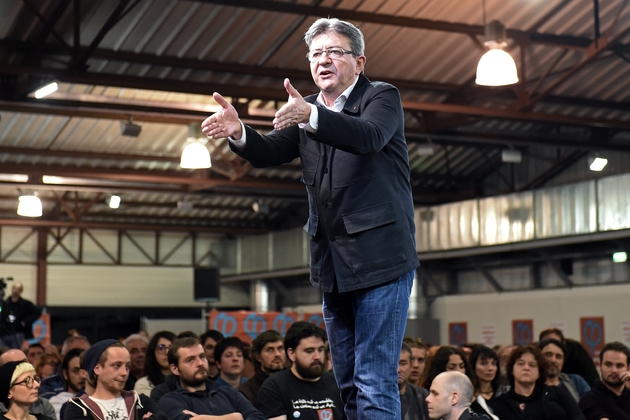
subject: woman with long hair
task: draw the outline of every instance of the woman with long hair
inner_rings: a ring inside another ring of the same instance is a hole
[[[449,346],[444,346],[439,348],[435,354],[430,359],[424,371],[424,377],[422,381],[422,387],[429,390],[434,378],[439,374],[446,371],[458,371],[464,374],[470,378],[472,378],[472,371],[464,353],[460,348]]]
[[[487,402],[498,396],[501,392],[500,383],[500,375],[499,358],[495,351],[483,345],[474,346],[469,359],[473,374],[472,381],[475,393],[475,399],[471,405],[471,410],[475,412],[492,416],[492,411],[488,406]]]
[[[511,389],[488,402],[494,413],[502,420],[586,420],[577,403],[566,390],[560,387],[545,385],[545,360],[538,349],[532,346],[520,346],[513,351],[507,363],[507,376]]]
[[[36,375],[35,368],[28,362],[22,361],[20,362],[8,362],[0,367],[0,401],[7,408],[7,412],[3,414],[4,420],[55,420],[40,414],[33,415],[29,413],[29,409],[38,399],[38,393],[41,381],[40,377]]]
[[[152,388],[164,382],[165,378],[170,372],[167,354],[170,346],[176,337],[175,334],[169,331],[159,331],[153,335],[147,346],[146,358],[144,368],[145,377],[139,378],[133,389],[140,394],[144,394],[150,396]]]

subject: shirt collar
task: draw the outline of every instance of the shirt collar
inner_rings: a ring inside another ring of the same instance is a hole
[[[358,81],[359,77],[357,76],[353,84],[351,85],[345,90],[339,96],[335,101],[332,107],[328,107],[323,101],[321,92],[318,94],[317,101],[325,107],[331,109],[339,111],[342,109]]]

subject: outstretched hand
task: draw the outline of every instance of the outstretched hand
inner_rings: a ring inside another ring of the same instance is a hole
[[[202,131],[206,136],[216,139],[220,138],[231,137],[238,140],[242,137],[242,127],[236,110],[223,96],[216,92],[212,95],[216,102],[220,105],[222,109],[204,120],[201,125]]]
[[[288,78],[284,82],[284,86],[289,96],[288,102],[277,111],[273,121],[274,129],[278,130],[297,125],[300,123],[308,123],[310,117],[311,107],[303,98],[299,92],[292,86]]]

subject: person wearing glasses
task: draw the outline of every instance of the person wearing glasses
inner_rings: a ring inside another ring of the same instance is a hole
[[[51,403],[45,398],[39,396],[36,401],[29,406],[29,412],[36,417],[47,418],[55,418],[55,410]],[[0,355],[0,367],[5,364],[12,362],[27,362],[27,358],[25,354],[22,350],[14,349],[10,349]],[[0,413],[6,413],[7,409],[6,405],[0,400]]]
[[[171,344],[175,339],[175,334],[169,331],[159,331],[153,335],[147,346],[146,357],[144,368],[145,376],[138,379],[134,386],[134,390],[139,394],[150,396],[152,388],[164,382],[166,376],[170,374],[170,370],[167,356],[168,350]]]
[[[41,414],[32,415],[29,411],[30,406],[38,401],[38,389],[42,379],[36,375],[34,367],[29,363],[25,361],[15,361],[6,363],[0,367],[0,400],[7,408],[7,412],[3,415],[4,419],[13,420],[30,420],[34,417],[39,420],[55,420]]]
[[[329,337],[333,367],[348,418],[385,419],[400,418],[397,368],[415,269],[419,265],[415,245],[415,231],[407,146],[404,134],[404,115],[399,91],[391,84],[370,81],[363,74],[366,61],[363,34],[355,25],[336,19],[318,19],[307,31],[304,38],[309,50],[307,55],[312,77],[319,90],[318,94],[304,98],[288,79],[283,82],[290,99],[275,114],[273,132],[263,135],[241,122],[235,108],[219,93],[213,94],[222,109],[202,122],[202,132],[215,139],[228,137],[230,149],[256,167],[276,166],[301,158],[302,180],[308,193],[309,217],[304,229],[310,234],[311,283],[323,293],[323,312]]]

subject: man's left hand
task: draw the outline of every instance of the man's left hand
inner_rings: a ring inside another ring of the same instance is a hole
[[[284,82],[284,86],[289,96],[288,102],[277,111],[273,121],[274,129],[278,130],[297,125],[300,123],[308,123],[310,117],[311,109],[310,105],[306,102],[300,94],[291,84],[288,78]]]

